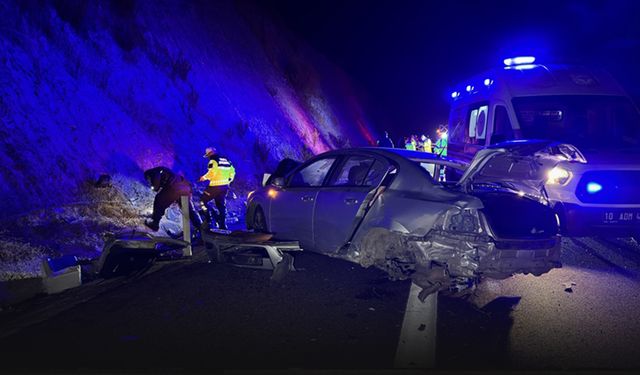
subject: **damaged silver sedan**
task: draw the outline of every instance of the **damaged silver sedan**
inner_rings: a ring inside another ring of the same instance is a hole
[[[285,159],[278,167],[275,173],[265,178],[264,187],[250,194],[247,204],[247,228],[272,233],[278,238],[299,240],[304,249],[350,260],[366,267],[375,266],[384,270],[394,279],[410,279],[423,288],[421,299],[438,290],[456,293],[474,286],[482,277],[505,278],[517,273],[540,275],[560,265],[560,241],[557,216],[541,197],[516,190],[498,181],[475,182],[474,177],[487,162],[472,162],[471,166],[427,153],[397,149],[375,148],[361,148],[331,151],[317,156],[301,164]],[[443,182],[441,176],[443,169],[459,172],[460,180]],[[507,151],[496,150],[484,158],[490,158]]]

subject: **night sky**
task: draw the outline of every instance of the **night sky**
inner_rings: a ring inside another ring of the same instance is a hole
[[[640,64],[640,2],[630,0],[606,1],[550,0],[538,1],[427,1],[401,0],[388,1],[279,0],[262,3],[289,28],[346,71],[360,90],[373,126],[379,131],[387,128],[391,130],[409,127],[415,132],[427,131],[447,119],[449,94],[451,87],[472,75],[501,64],[504,57],[521,54],[534,54],[540,62],[565,62],[604,67],[616,76],[637,101],[640,96],[640,75],[637,71]]]

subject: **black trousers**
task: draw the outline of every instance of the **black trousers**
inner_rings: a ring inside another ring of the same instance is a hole
[[[206,188],[201,197],[201,204],[205,207],[212,200],[214,200],[217,211],[217,215],[213,218],[216,220],[219,229],[226,229],[226,198],[229,188],[227,184],[223,186],[210,186]]]
[[[180,196],[185,194],[183,190],[184,189],[169,187],[160,190],[156,195],[154,201],[152,217],[153,222],[157,227],[166,209],[175,202],[182,208]],[[195,228],[199,229],[202,223],[202,220],[199,214],[195,209],[190,198],[189,200],[189,214],[191,223]]]

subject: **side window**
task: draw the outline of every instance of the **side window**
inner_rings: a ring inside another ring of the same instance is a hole
[[[377,186],[384,177],[387,170],[387,164],[366,156],[352,156],[344,163],[337,175],[335,181],[331,183],[331,186],[359,186],[364,187]]]
[[[469,138],[475,139],[476,135],[476,123],[478,115],[478,110],[476,109],[472,109],[474,110],[471,110],[468,124],[468,132]]]
[[[346,160],[343,164],[335,180],[330,186],[361,186],[374,162],[373,158],[362,156],[352,156]]]
[[[369,171],[365,179],[364,184],[366,186],[376,186],[380,184],[386,173],[388,169],[388,164],[376,160]]]
[[[429,173],[430,176],[430,180],[434,181],[435,171],[436,167],[434,163],[424,162],[420,162],[420,166]]]
[[[488,116],[488,105],[481,105],[472,107],[469,117],[468,134],[470,139],[470,143],[485,143],[477,141],[486,139],[486,131]]]
[[[495,107],[494,124],[494,129],[493,134],[491,138],[491,143],[494,144],[514,139],[514,134],[512,126],[508,114],[506,107],[502,105],[498,105]]]
[[[335,158],[325,158],[316,161],[293,174],[289,180],[288,187],[316,187],[321,186],[324,180],[335,160]]]
[[[488,105],[478,107],[478,116],[476,122],[476,138],[480,140],[484,140],[486,138],[486,134],[488,118]]]

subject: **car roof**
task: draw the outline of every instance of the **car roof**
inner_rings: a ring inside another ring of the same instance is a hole
[[[428,160],[438,164],[448,165],[462,168],[466,167],[468,163],[451,158],[435,155],[437,154],[420,151],[416,151],[399,148],[371,147],[360,147],[358,148],[353,148],[334,150],[327,153],[328,154],[334,154],[347,155],[353,153],[365,153],[374,154],[386,157],[400,164],[410,161],[419,160]]]
[[[333,156],[366,155],[379,156],[385,158],[395,164],[401,171],[393,180],[389,188],[393,190],[401,190],[408,193],[414,193],[437,200],[443,201],[448,200],[453,202],[459,200],[462,195],[443,189],[433,189],[434,183],[430,177],[430,173],[414,161],[419,160],[429,160],[435,163],[458,168],[465,168],[469,164],[452,159],[440,157],[430,153],[403,149],[376,147],[361,147],[359,148],[350,148],[334,150],[319,154],[310,159],[306,160],[305,164],[321,158]]]

